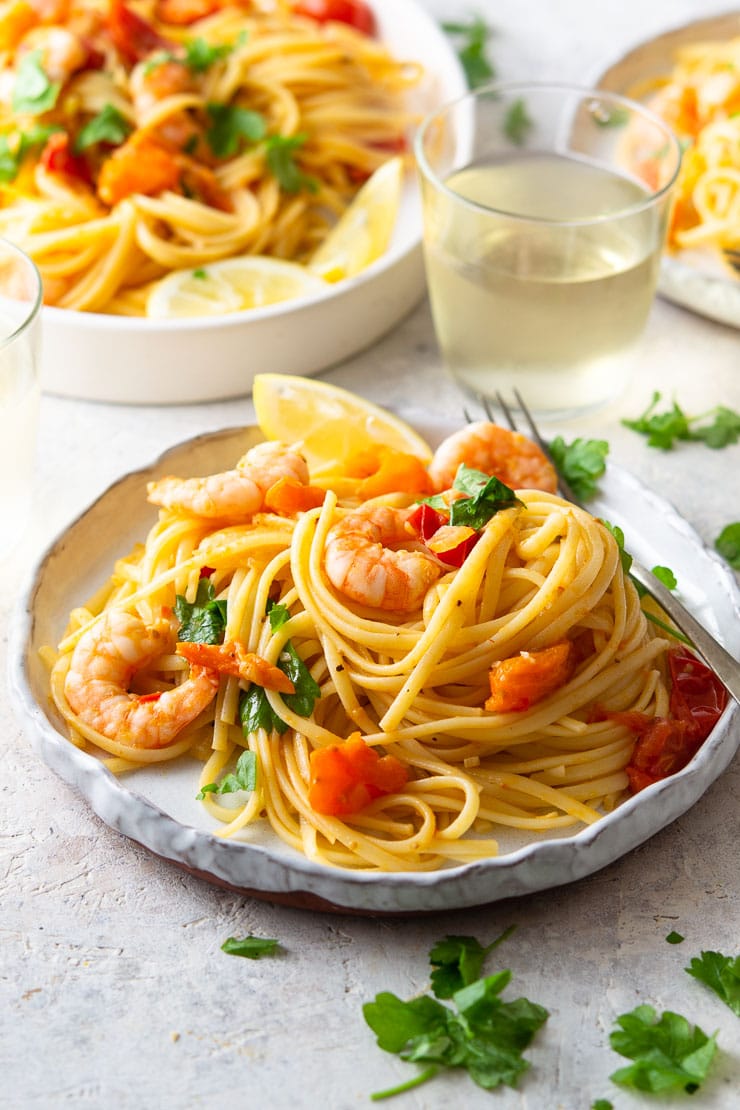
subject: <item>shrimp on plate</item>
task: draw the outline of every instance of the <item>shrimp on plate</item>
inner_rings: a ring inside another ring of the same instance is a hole
[[[376,506],[349,513],[329,531],[325,548],[325,568],[327,576],[336,589],[351,599],[368,607],[401,612],[409,612],[419,608],[428,589],[442,573],[442,566],[430,556],[418,550],[410,550],[403,546],[414,541],[413,531],[406,526],[410,511],[386,506]]]
[[[263,508],[267,491],[283,478],[289,478],[301,485],[307,484],[309,479],[308,469],[305,459],[294,449],[278,442],[272,441],[259,444],[247,452],[234,469],[209,476],[184,479],[169,476],[148,484],[148,500],[154,504],[167,509],[182,511],[207,519],[246,520]]]
[[[538,446],[523,435],[486,421],[480,421],[468,425],[446,438],[436,450],[429,468],[429,475],[437,491],[444,492],[452,487],[458,468],[462,464],[496,477],[513,489],[533,488],[552,493],[557,492],[557,477],[555,469]]]
[[[65,695],[71,708],[83,722],[108,738],[136,748],[153,749],[165,747],[211,703],[218,689],[219,677],[215,670],[192,664],[189,677],[172,689],[153,695],[138,695],[128,690],[134,675],[172,647],[173,634],[169,622],[162,620],[149,627],[135,614],[113,609],[83,634],[74,649],[64,684]]]
[[[191,642],[180,642],[176,647],[176,652],[190,662],[219,672],[237,677],[246,682],[253,683],[280,693],[295,693],[295,687],[292,681],[281,669],[255,653],[247,651],[241,641],[230,641],[222,644],[211,644]]]

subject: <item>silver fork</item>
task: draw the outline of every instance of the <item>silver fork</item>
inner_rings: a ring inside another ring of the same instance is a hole
[[[740,249],[730,248],[725,248],[723,251],[724,256],[730,266],[740,273]]]
[[[694,618],[677,598],[645,567],[633,558],[630,568],[630,575],[653,597],[679,628],[690,640],[696,652],[716,674],[736,702],[740,702],[740,665],[718,641]],[[558,469],[547,442],[542,436],[531,413],[518,390],[514,389],[513,394],[516,404],[523,415],[531,436],[552,464],[557,474],[559,490],[564,498],[583,508],[588,509],[576,496],[566,480]],[[501,394],[497,392],[496,401],[512,431],[519,431],[512,409]],[[490,421],[497,422],[487,398],[479,396],[479,401]]]

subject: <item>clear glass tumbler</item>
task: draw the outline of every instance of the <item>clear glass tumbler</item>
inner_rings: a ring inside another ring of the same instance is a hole
[[[487,85],[434,112],[421,125],[414,143],[422,190],[425,260],[433,319],[444,362],[465,391],[490,398],[517,387],[533,411],[544,418],[570,416],[605,404],[623,389],[629,377],[630,350],[642,333],[655,293],[672,192],[681,163],[681,145],[666,124],[640,104],[603,91],[548,84]]]
[[[3,523],[0,532],[0,558],[9,555],[17,545],[30,519],[35,465],[39,402],[39,373],[40,309],[42,298],[41,278],[33,262],[17,248],[4,240],[0,240],[0,515]]]

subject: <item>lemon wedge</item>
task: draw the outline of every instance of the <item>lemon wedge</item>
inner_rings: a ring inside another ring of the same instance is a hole
[[[265,256],[247,255],[221,260],[195,268],[176,270],[152,286],[147,301],[147,316],[154,318],[180,318],[221,315],[270,305],[319,292],[327,288],[326,283],[316,274],[301,265]]]
[[[389,245],[400,207],[404,168],[402,157],[394,157],[379,167],[364,184],[330,233],[314,253],[308,265],[312,272],[329,282],[336,282],[358,274],[383,254]]]
[[[417,456],[426,464],[431,460],[432,452],[428,444],[404,421],[369,401],[346,390],[325,382],[297,376],[266,373],[256,375],[253,384],[253,399],[258,424],[266,438],[298,445],[312,469],[335,460],[343,460],[353,453],[380,443]]]

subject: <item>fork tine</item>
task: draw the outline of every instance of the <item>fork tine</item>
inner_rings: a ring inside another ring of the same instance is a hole
[[[497,402],[503,413],[511,430],[513,431],[517,431],[516,421],[510,407],[506,402],[501,393],[497,392],[496,396]]]
[[[542,436],[531,412],[518,390],[513,390],[516,401],[526,420],[533,439],[553,466],[557,475],[558,483],[562,496],[567,500],[577,505],[582,505],[567,481],[562,475],[547,442]]]

